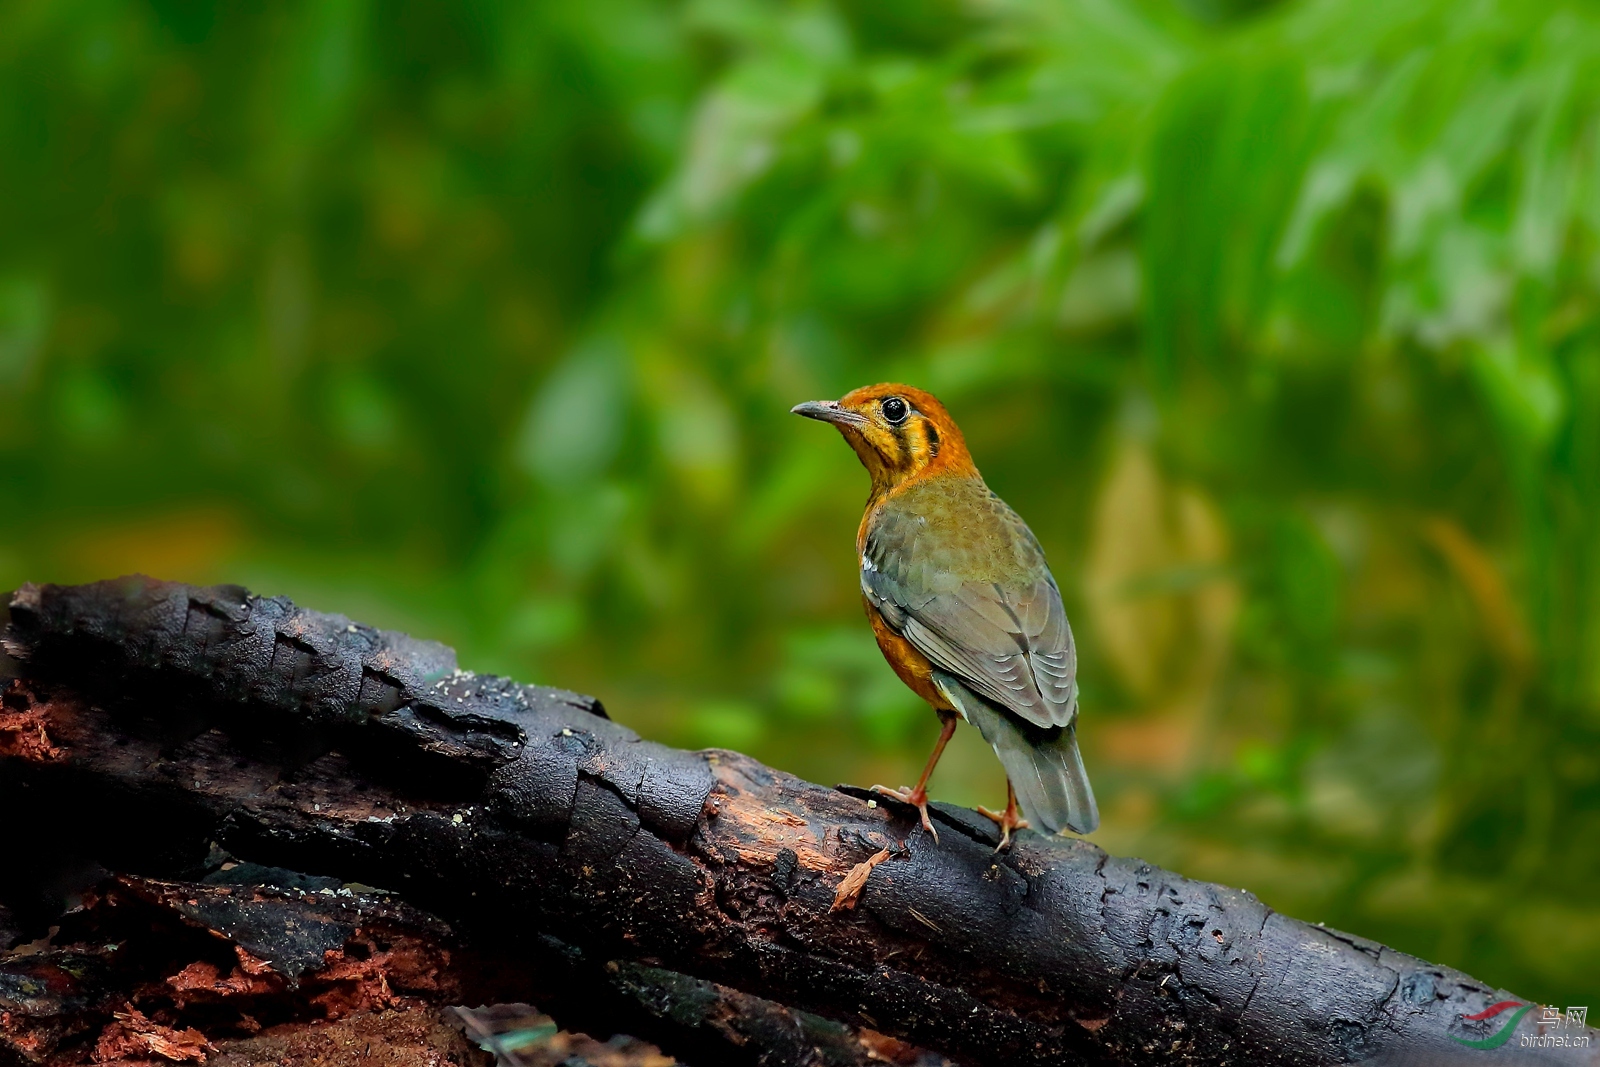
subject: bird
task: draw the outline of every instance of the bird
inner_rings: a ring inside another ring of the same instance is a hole
[[[1001,813],[977,808],[1001,829],[1000,850],[1009,846],[1014,831],[1028,828],[1089,834],[1099,826],[1097,805],[1077,744],[1078,687],[1076,650],[1061,595],[1038,540],[1023,520],[985,483],[952,416],[932,394],[906,384],[888,383],[858,388],[836,401],[809,401],[794,406],[791,413],[834,425],[870,474],[871,488],[856,540],[862,601],[880,650],[898,677],[937,713],[941,732],[915,787],[873,786],[873,791],[913,806],[933,840],[939,838],[928,813],[927,784],[959,721],[973,725],[992,748],[1007,773],[1007,805]]]

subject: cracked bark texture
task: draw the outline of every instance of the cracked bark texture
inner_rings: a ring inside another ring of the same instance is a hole
[[[899,805],[868,806],[858,791],[818,787],[730,751],[684,752],[649,742],[610,720],[594,699],[457,670],[450,650],[228,587],[198,588],[137,578],[77,587],[25,587],[12,597],[4,645],[17,664],[6,711],[38,722],[15,732],[0,769],[2,799],[71,837],[61,854],[119,871],[169,877],[193,869],[216,843],[241,859],[385,887],[450,923],[469,944],[526,944],[529,954],[576,953],[593,960],[671,970],[978,1064],[1600,1063],[1594,1037],[1590,1049],[1467,1049],[1450,1039],[1486,1037],[1496,1026],[1462,1019],[1512,995],[1375,943],[1280,916],[1244,891],[1197,882],[1079,841],[1024,834],[1010,851],[996,856],[993,824],[965,810],[936,805],[943,843],[934,844]],[[872,872],[854,910],[830,912],[837,886],[855,865],[887,847],[894,855]]]

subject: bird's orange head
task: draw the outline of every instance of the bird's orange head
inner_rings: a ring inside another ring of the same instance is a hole
[[[837,401],[811,401],[794,406],[792,413],[834,424],[856,452],[872,478],[872,497],[877,500],[912,480],[942,472],[973,475],[977,472],[959,429],[944,406],[929,393],[905,384],[887,383],[858,388]]]

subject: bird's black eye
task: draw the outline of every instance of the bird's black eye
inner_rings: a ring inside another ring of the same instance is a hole
[[[898,425],[905,421],[909,413],[909,408],[905,401],[897,396],[891,396],[881,401],[881,410],[886,420],[892,424]]]

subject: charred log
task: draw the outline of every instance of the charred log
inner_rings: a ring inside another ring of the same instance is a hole
[[[489,1067],[499,1033],[483,1021],[494,1013],[452,1006],[536,999],[608,1036],[617,1025],[662,1035],[704,1063],[811,1062],[849,1067],[875,1062],[935,1065],[941,1061],[891,1041],[684,975],[633,963],[598,963],[549,938],[534,951],[488,951],[463,944],[444,923],[372,888],[219,858],[204,882],[169,882],[120,874],[93,886],[54,926],[49,940],[0,955],[0,1063],[67,1064],[141,1060],[273,1065],[328,1062],[343,1041],[380,1042],[389,1062]],[[502,1062],[658,1066],[671,1062],[653,1047],[630,1038],[605,1043],[555,1028],[540,1041],[507,1043]]]
[[[964,1063],[1221,1064],[1454,1063],[1493,1023],[1464,1020],[1509,995],[1364,939],[1305,924],[1273,912],[1246,892],[1198,882],[1076,842],[1028,834],[998,855],[993,825],[965,810],[937,806],[942,845],[920,832],[905,809],[804,782],[731,752],[683,752],[641,740],[586,697],[458,671],[448,650],[229,588],[206,589],[134,579],[79,587],[26,587],[12,599],[4,646],[17,661],[0,742],[0,801],[71,844],[47,853],[151,877],[192,877],[217,845],[248,860],[384,887],[449,923],[463,942],[551,958],[565,951],[619,975],[677,974],[940,1052]],[[870,871],[853,908],[833,909],[841,881],[887,849],[891,856]],[[1539,1049],[1539,1062],[1592,1062],[1593,1053]],[[1514,1041],[1475,1061],[1510,1061],[1521,1055]]]

